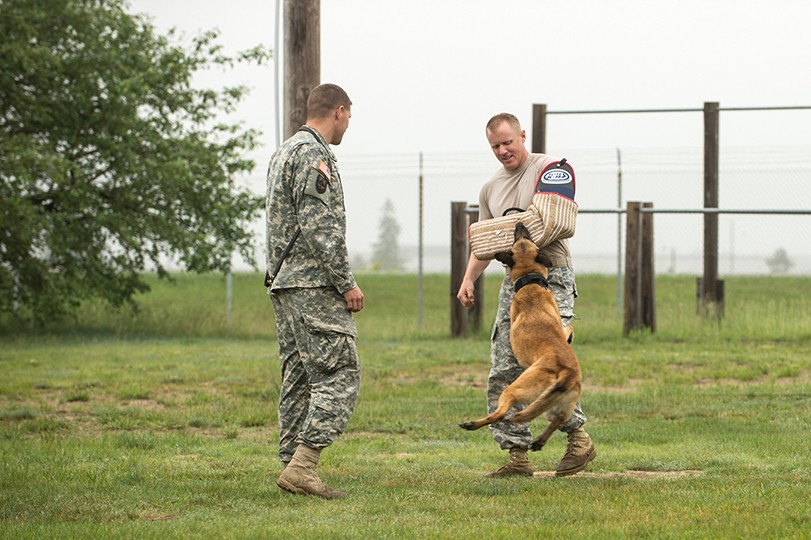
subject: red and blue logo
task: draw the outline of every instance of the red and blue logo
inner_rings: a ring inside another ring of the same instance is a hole
[[[567,162],[566,157],[559,161],[551,163],[545,167],[539,176],[535,189],[535,193],[556,193],[574,201],[575,197],[575,175],[572,167]]]

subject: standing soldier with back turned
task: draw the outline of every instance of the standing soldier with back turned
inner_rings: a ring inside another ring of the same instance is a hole
[[[344,90],[334,84],[323,84],[313,89],[308,96],[306,124],[282,144],[270,161],[267,179],[267,246],[268,290],[276,317],[282,383],[279,402],[280,459],[285,467],[276,483],[288,492],[314,495],[329,499],[346,496],[344,492],[331,489],[321,480],[316,471],[321,451],[332,444],[343,432],[354,410],[360,386],[360,375],[356,342],[357,333],[352,314],[364,308],[364,296],[350,271],[346,241],[346,218],[343,191],[335,156],[328,145],[339,145],[351,118],[351,101]]]

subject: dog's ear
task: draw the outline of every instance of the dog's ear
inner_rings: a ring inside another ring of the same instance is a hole
[[[553,265],[551,259],[544,253],[539,250],[538,254],[535,259],[538,263],[550,269]]]
[[[495,254],[495,259],[504,264],[510,267],[514,266],[514,261],[513,256],[511,251],[509,252],[500,252]]]

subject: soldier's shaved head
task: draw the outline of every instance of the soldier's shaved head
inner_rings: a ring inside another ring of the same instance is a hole
[[[342,88],[334,84],[325,83],[318,86],[312,89],[308,97],[307,104],[307,115],[308,119],[322,119],[328,116],[338,107],[342,106],[347,109],[351,108],[352,103],[347,94]]]
[[[517,117],[509,113],[500,113],[493,116],[488,122],[486,126],[486,131],[490,133],[494,132],[502,123],[506,122],[511,128],[517,132],[521,131],[520,123]]]

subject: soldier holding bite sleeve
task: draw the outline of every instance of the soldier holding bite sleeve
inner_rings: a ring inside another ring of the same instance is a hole
[[[268,290],[276,317],[282,383],[279,401],[280,459],[285,467],[276,483],[286,491],[329,498],[343,497],[346,493],[329,488],[316,473],[321,451],[332,444],[343,432],[354,410],[360,386],[360,375],[356,342],[357,332],[352,313],[363,309],[364,297],[350,270],[346,241],[346,219],[343,190],[335,156],[329,146],[340,144],[351,118],[351,101],[344,90],[334,84],[323,84],[313,89],[308,96],[306,124],[282,144],[271,159],[268,169],[266,211]]]
[[[530,154],[525,147],[526,134],[513,114],[503,113],[491,118],[486,127],[486,135],[493,153],[503,166],[481,188],[479,199],[479,221],[500,217],[507,210],[516,208],[527,209],[532,203],[541,174],[554,160],[543,154]],[[515,294],[513,284],[508,273],[501,286],[497,313],[491,336],[491,367],[488,382],[488,414],[496,409],[501,392],[523,372],[512,352],[510,341],[510,307]],[[568,326],[574,317],[575,281],[568,241],[560,238],[551,238],[541,251],[554,263],[549,272],[548,283],[557,303],[564,326]],[[505,419],[490,426],[495,440],[503,450],[509,450],[509,462],[488,477],[531,476],[533,471],[528,459],[528,449],[531,439],[529,424],[517,424]],[[559,429],[567,434],[569,443],[565,454],[556,469],[556,476],[571,475],[583,470],[597,454],[589,436],[582,427],[587,418],[578,404],[570,420]],[[479,260],[472,252],[457,298],[466,307],[472,306],[474,301],[474,283],[492,260]],[[545,222],[550,222],[554,216],[547,216],[539,209]]]

